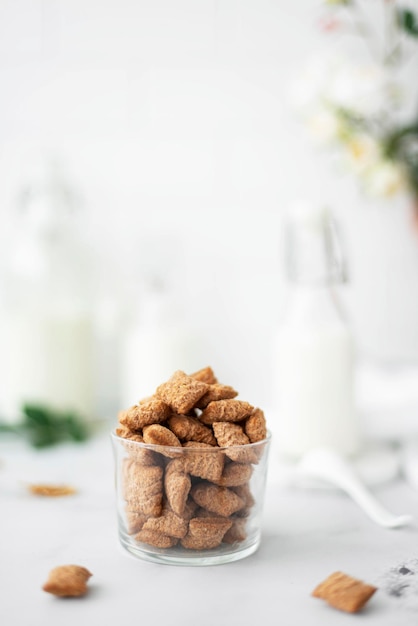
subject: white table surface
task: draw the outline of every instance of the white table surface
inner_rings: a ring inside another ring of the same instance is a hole
[[[117,535],[113,485],[113,461],[109,438],[106,433],[84,444],[68,444],[40,452],[6,438],[0,440],[0,624],[6,626],[37,626],[87,624],[110,626],[124,624],[198,626],[308,625],[335,626],[352,623],[408,626],[418,621],[418,575],[409,575],[409,582],[416,581],[409,598],[392,596],[381,586],[388,572],[418,558],[418,525],[391,531],[380,528],[343,494],[330,490],[304,490],[285,487],[279,480],[273,446],[264,513],[263,540],[255,555],[234,563],[207,567],[182,567],[144,562],[130,555],[120,546]],[[355,616],[335,610],[309,594],[316,585],[337,569],[380,587],[365,609]],[[83,565],[93,573],[87,597],[75,599],[59,599],[41,590],[51,568],[68,563]],[[418,521],[418,491],[398,478],[373,489],[381,500],[392,512],[413,514]],[[24,486],[29,482],[65,482],[78,488],[78,495],[58,498],[42,498],[31,495]]]

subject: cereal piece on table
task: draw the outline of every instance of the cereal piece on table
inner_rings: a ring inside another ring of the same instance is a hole
[[[137,541],[142,542],[158,548],[171,548],[176,544],[178,540],[177,538],[168,536],[152,530],[141,529],[133,538]]]
[[[184,458],[184,470],[194,476],[211,481],[218,481],[222,475],[224,464],[224,456],[222,452],[217,451],[217,447],[212,446],[208,444],[192,441],[188,441],[183,445],[183,449],[187,449],[187,454]]]
[[[123,491],[124,497],[127,502],[129,510],[140,512],[148,516],[157,516],[161,514],[163,497],[163,469],[159,466],[144,466],[132,459],[124,459],[123,466]]]
[[[223,538],[224,543],[232,544],[236,542],[240,542],[245,540],[247,536],[246,529],[246,518],[230,518],[232,522],[230,529],[228,529]]]
[[[340,610],[352,613],[358,612],[367,602],[378,588],[363,582],[344,573],[337,571],[329,576],[312,591],[312,596],[323,599],[328,602],[331,606]]]
[[[244,430],[249,439],[251,443],[255,443],[261,441],[265,439],[267,435],[266,422],[264,414],[262,410],[257,407],[250,416],[246,420],[244,426]]]
[[[168,428],[159,424],[154,424],[146,426],[143,430],[143,434],[144,442],[148,444],[164,446],[175,447],[181,447],[181,443],[176,435]]]
[[[140,512],[136,511],[132,511],[127,509],[125,513],[126,513],[126,522],[128,534],[134,534],[140,531],[148,517],[144,514]]]
[[[193,486],[190,493],[195,502],[200,506],[207,510],[218,514],[223,517],[228,517],[241,509],[245,504],[244,500],[238,496],[235,492],[225,487],[220,487],[210,483],[199,483]]]
[[[47,592],[60,597],[76,597],[84,595],[87,591],[87,581],[93,575],[84,567],[76,565],[63,565],[55,568],[50,571],[48,579],[41,589]]]
[[[28,489],[32,494],[41,496],[52,497],[56,497],[72,495],[76,493],[76,489],[70,486],[66,485],[40,484],[29,484]]]
[[[174,459],[169,462],[165,469],[164,484],[165,492],[167,500],[172,510],[179,516],[184,516],[190,490],[191,486],[191,480],[189,475],[185,472],[184,467],[183,459]]]
[[[196,403],[204,394],[208,390],[209,385],[203,382],[197,380],[189,376],[180,370],[177,370],[168,381],[162,384],[157,388],[156,393],[161,400],[168,405],[178,414],[186,414],[194,407]]]
[[[255,408],[247,402],[234,399],[227,399],[210,402],[203,411],[199,418],[202,423],[207,425],[211,425],[215,422],[237,422],[249,417]]]
[[[252,466],[249,464],[230,462],[224,466],[223,472],[221,477],[216,481],[212,481],[221,486],[230,487],[234,487],[242,485],[248,482],[252,474],[253,470]]]
[[[188,521],[179,516],[167,506],[163,509],[162,515],[158,517],[151,517],[146,520],[142,528],[144,530],[151,530],[171,537],[182,538],[185,536],[188,530]]]
[[[256,452],[250,446],[247,448],[234,448],[234,446],[245,446],[250,443],[250,442],[242,427],[238,424],[227,422],[215,422],[212,427],[219,446],[227,449],[223,451],[231,460],[242,463],[258,463],[258,458]]]
[[[201,382],[209,384],[217,384],[218,381],[211,367],[208,366],[190,375],[193,378]]]
[[[191,440],[212,445],[216,445],[216,440],[211,429],[204,425],[197,419],[193,417],[184,415],[172,415],[168,420],[168,424],[173,433],[182,441],[189,441]]]
[[[150,424],[161,423],[167,420],[171,413],[169,406],[159,398],[154,396],[124,411],[120,411],[118,415],[119,423],[127,427],[132,430],[139,430]]]
[[[206,408],[210,402],[214,401],[218,401],[226,399],[231,399],[236,397],[238,393],[233,387],[217,383],[212,385],[211,385],[209,389],[196,404],[196,407],[202,409]]]

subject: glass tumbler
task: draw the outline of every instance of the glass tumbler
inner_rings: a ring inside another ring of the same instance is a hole
[[[257,550],[261,539],[262,515],[271,435],[256,443],[226,447],[209,447],[204,444],[180,447],[173,447],[143,443],[119,437],[113,431],[111,435],[114,455],[117,511],[119,538],[122,546],[134,555],[144,560],[165,564],[199,566],[227,563],[249,556]]]

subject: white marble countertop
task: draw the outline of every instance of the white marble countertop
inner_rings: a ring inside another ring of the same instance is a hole
[[[418,524],[392,531],[384,529],[371,522],[360,509],[341,493],[330,490],[304,490],[285,487],[279,479],[275,458],[271,456],[264,515],[263,536],[260,548],[254,555],[235,563],[208,567],[182,567],[149,563],[135,558],[120,546],[117,535],[113,487],[113,461],[109,438],[104,434],[85,444],[60,446],[39,452],[6,438],[0,439],[0,624],[7,626],[65,626],[76,623],[108,626],[127,623],[192,626],[314,625],[360,623],[399,626],[415,623],[418,615]],[[336,569],[380,587],[365,609],[355,616],[335,610],[310,595],[313,588]],[[75,599],[59,599],[40,590],[51,568],[68,563],[83,565],[93,573],[87,597]],[[399,477],[373,489],[377,496],[392,512],[413,514],[418,521],[418,491]],[[31,495],[24,484],[29,482],[65,482],[77,487],[78,493],[70,497],[44,498]],[[409,566],[415,573],[401,574],[398,569]]]

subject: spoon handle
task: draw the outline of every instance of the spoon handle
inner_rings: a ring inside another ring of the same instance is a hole
[[[355,476],[350,476],[350,481],[342,480],[340,485],[363,510],[371,519],[380,525],[387,527],[394,528],[404,525],[411,521],[411,517],[407,515],[397,516],[389,512],[375,497]]]
[[[372,520],[382,526],[390,528],[395,528],[412,522],[412,517],[408,515],[397,516],[390,513],[375,497],[365,486],[358,477],[354,470],[346,460],[332,450],[324,449],[317,449],[307,453],[306,457],[302,460],[300,468],[303,473],[319,478],[337,486],[347,493],[363,510]]]

